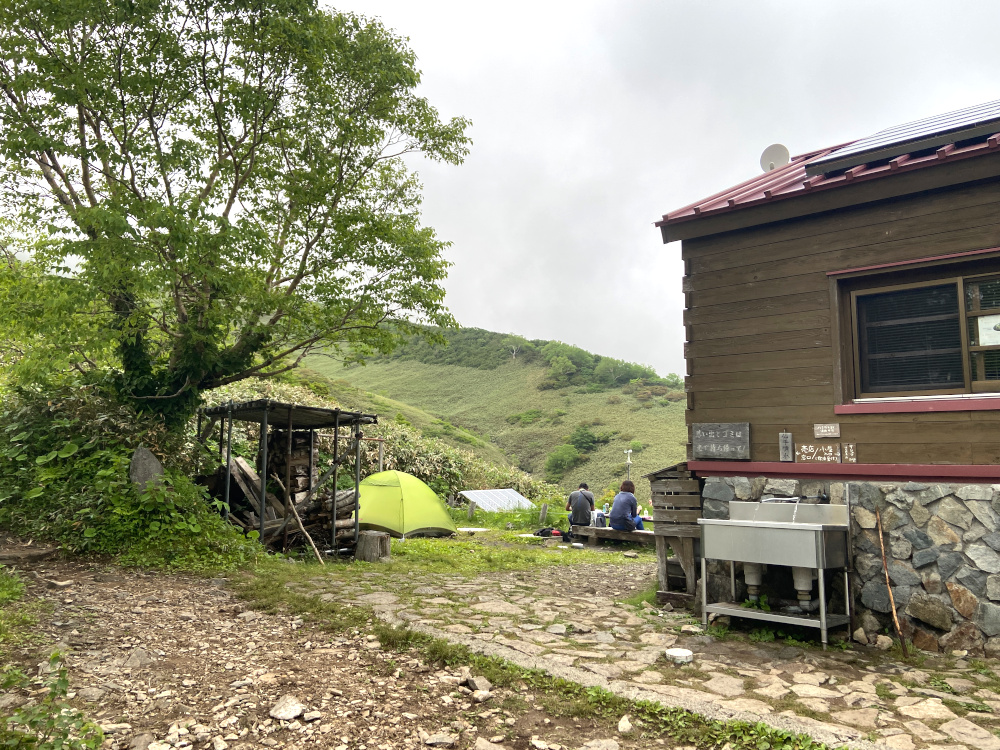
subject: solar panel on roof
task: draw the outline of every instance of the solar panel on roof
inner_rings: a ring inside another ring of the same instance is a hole
[[[489,512],[524,509],[531,509],[535,507],[532,502],[512,489],[493,489],[489,490],[481,490],[461,491],[460,495],[473,502],[482,510]]]
[[[806,175],[811,176],[827,173],[926,149],[930,149],[965,140],[989,136],[1000,132],[1000,101],[994,101],[888,128],[854,142],[820,159],[812,161],[806,168]]]

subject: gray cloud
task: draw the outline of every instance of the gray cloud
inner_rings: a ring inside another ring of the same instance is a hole
[[[425,187],[424,220],[452,243],[448,303],[461,324],[565,341],[602,354],[652,364],[661,372],[684,372],[680,245],[663,246],[653,222],[662,214],[755,175],[761,150],[780,141],[794,153],[858,138],[895,124],[1000,97],[997,76],[1000,48],[995,41],[1000,3],[848,2],[673,2],[662,0],[570,3],[513,1],[500,4],[437,1],[349,0],[336,7],[379,18],[410,40],[423,72],[422,92],[445,114],[472,117],[473,153],[462,167],[419,164]]]

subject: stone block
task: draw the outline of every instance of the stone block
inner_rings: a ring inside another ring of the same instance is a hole
[[[919,498],[920,505],[928,505],[952,493],[952,488],[946,485],[935,485],[921,492]]]
[[[961,534],[963,542],[969,543],[977,541],[986,535],[987,531],[986,527],[974,520],[970,529]]]
[[[757,500],[761,499],[767,481],[767,477],[756,477],[751,480],[752,494],[752,499]]]
[[[846,504],[846,484],[841,482],[831,482],[829,491],[830,499],[830,504],[835,505],[842,505]]]
[[[1000,518],[997,514],[986,501],[977,501],[971,500],[966,502],[966,506],[978,521],[986,527],[989,532],[996,532],[1000,526]]]
[[[962,539],[955,532],[944,520],[936,516],[931,518],[927,525],[927,534],[935,545],[939,547],[947,547],[951,549],[960,544]]]
[[[799,495],[799,481],[792,479],[767,478],[763,492],[769,494],[779,497],[793,497]]]
[[[938,559],[938,569],[943,580],[950,580],[955,574],[965,563],[965,559],[960,553],[954,552],[947,552],[940,555]]]
[[[863,580],[867,580],[881,572],[881,559],[873,554],[861,553],[855,554],[854,567],[855,570]]]
[[[892,582],[897,586],[909,586],[920,585],[921,581],[920,575],[909,565],[903,562],[897,561],[889,562],[889,575]]]
[[[993,532],[982,537],[982,541],[995,551],[1000,551],[1000,532]]]
[[[986,640],[984,647],[985,657],[993,659],[1000,659],[1000,637],[994,637]]]
[[[929,536],[924,532],[914,527],[909,527],[903,530],[902,534],[912,545],[916,549],[923,549],[933,547],[933,542]]]
[[[939,646],[937,637],[929,631],[921,628],[915,628],[912,638],[912,642],[915,647],[922,650],[935,653],[939,651]]]
[[[973,616],[979,603],[978,597],[967,588],[957,583],[947,582],[946,585],[952,604],[959,614],[968,619]]]
[[[900,560],[905,560],[911,557],[912,550],[912,546],[910,542],[904,538],[897,538],[890,541],[890,552],[893,557]]]
[[[729,519],[729,506],[727,502],[706,498],[703,500],[702,517],[709,519]]]
[[[1000,573],[1000,554],[985,544],[979,543],[968,545],[965,551],[966,554],[980,570],[990,573]]]
[[[874,513],[875,508],[881,506],[883,498],[883,493],[876,485],[866,482],[853,482],[849,484],[849,493],[852,505],[863,507]]]
[[[965,566],[955,576],[956,580],[971,591],[977,597],[981,598],[986,596],[986,590],[987,574],[973,568]]]
[[[965,650],[972,655],[982,655],[984,647],[984,638],[978,627],[973,622],[962,622],[948,633],[939,639],[939,644],[944,651]]]
[[[912,585],[898,585],[893,587],[894,602],[898,611],[905,608],[913,594],[917,589]]]
[[[914,552],[912,556],[912,563],[915,568],[923,567],[937,560],[941,553],[934,546],[926,549],[919,549]]]
[[[855,549],[870,554],[881,555],[877,533],[872,530],[862,530],[861,533],[853,535],[853,541]]]
[[[931,517],[930,511],[925,507],[916,503],[909,511],[912,520],[915,525],[919,527],[923,527]]]
[[[894,489],[885,495],[885,501],[900,509],[907,510],[912,507],[914,500],[913,496],[904,492],[900,489]]]
[[[976,623],[986,635],[991,637],[1000,635],[1000,605],[985,601],[980,601],[975,618]]]
[[[986,594],[987,598],[996,601],[1000,601],[1000,575],[994,574],[987,577]]]
[[[714,500],[728,503],[735,498],[734,489],[719,477],[710,477],[706,481],[702,491],[702,497],[706,500]]]
[[[862,586],[861,595],[861,601],[864,606],[877,612],[888,613],[892,611],[889,599],[888,590],[883,579],[873,578]]]
[[[874,513],[861,506],[855,506],[853,509],[854,518],[858,525],[863,529],[876,529],[876,518]]]
[[[906,614],[940,630],[950,630],[953,623],[953,617],[950,607],[940,599],[923,592],[917,592],[911,597],[905,610]]]
[[[881,514],[883,530],[890,531],[912,523],[912,520],[907,511],[891,506],[887,506]]]
[[[734,477],[732,483],[734,493],[737,499],[743,501],[748,501],[752,499],[753,495],[753,488],[749,479],[745,477]]]
[[[943,499],[933,511],[937,516],[952,525],[967,530],[971,527],[972,521],[974,517],[971,511],[962,502],[950,496]]]
[[[922,586],[927,593],[935,595],[941,594],[944,589],[940,575],[935,569],[930,569],[922,573]]]
[[[957,497],[963,500],[971,500],[990,501],[993,496],[993,490],[991,486],[978,484],[971,484],[958,487],[954,493]]]
[[[929,485],[916,482],[910,481],[903,485],[901,489],[907,492],[921,492],[929,489]]]

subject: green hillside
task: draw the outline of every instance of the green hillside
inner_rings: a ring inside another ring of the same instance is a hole
[[[446,347],[407,347],[391,358],[377,358],[365,366],[345,367],[327,359],[310,359],[309,366],[330,378],[376,394],[371,399],[382,399],[383,407],[373,406],[385,419],[394,416],[385,408],[396,402],[406,418],[412,420],[401,404],[428,413],[432,430],[435,418],[457,430],[465,430],[497,446],[513,463],[539,477],[546,475],[546,459],[558,450],[571,438],[578,447],[591,449],[582,453],[583,462],[563,472],[558,482],[568,489],[585,480],[597,493],[625,478],[625,450],[632,447],[632,478],[683,459],[686,434],[682,393],[675,388],[676,378],[659,379],[651,369],[596,356],[558,342],[531,342],[514,357],[502,344],[516,338],[474,329],[463,329],[463,338]],[[552,360],[552,344],[572,350],[575,372],[560,385],[554,383]],[[606,359],[619,371],[624,366],[638,368],[639,377],[616,383],[606,375],[610,367],[599,368]],[[649,498],[648,483],[636,482],[640,499]]]

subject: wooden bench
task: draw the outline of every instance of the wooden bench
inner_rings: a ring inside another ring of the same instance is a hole
[[[606,539],[632,542],[651,545],[655,543],[654,532],[646,530],[625,531],[617,530],[607,527],[579,526],[573,525],[572,530],[573,536],[587,537],[589,545],[597,545]]]

